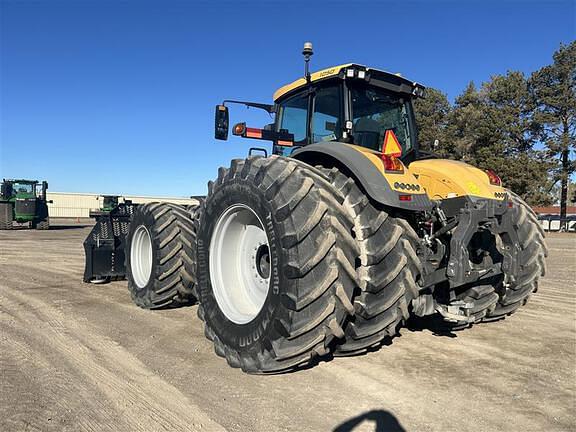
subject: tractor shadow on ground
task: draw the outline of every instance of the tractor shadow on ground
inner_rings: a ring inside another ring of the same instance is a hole
[[[394,415],[387,411],[383,410],[372,410],[345,421],[332,430],[335,432],[352,432],[365,423],[372,423],[374,426],[373,432],[406,432],[406,430],[400,423]],[[364,428],[361,430],[365,430],[365,426]]]
[[[437,315],[429,315],[431,316],[418,317],[414,316],[410,317],[405,326],[406,329],[412,332],[430,331],[434,336],[438,336],[452,338],[458,338],[457,332],[446,323],[442,318]]]

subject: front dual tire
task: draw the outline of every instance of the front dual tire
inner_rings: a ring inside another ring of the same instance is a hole
[[[357,285],[355,263],[359,250],[353,235],[353,220],[344,207],[344,196],[335,189],[321,172],[293,159],[271,157],[232,161],[229,169],[220,169],[218,179],[209,185],[209,191],[198,220],[197,268],[199,307],[198,314],[205,324],[205,335],[213,341],[216,353],[226,359],[230,365],[251,373],[281,372],[308,364],[317,357],[329,353],[333,341],[344,336],[343,326],[354,311],[351,300]]]

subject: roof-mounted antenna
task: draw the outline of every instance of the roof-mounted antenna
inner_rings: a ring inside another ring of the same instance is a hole
[[[304,57],[305,61],[305,77],[307,82],[310,83],[311,79],[311,77],[309,71],[309,64],[310,58],[313,54],[313,47],[311,42],[305,42],[304,45],[302,53]]]

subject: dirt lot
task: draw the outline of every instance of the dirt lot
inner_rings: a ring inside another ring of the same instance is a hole
[[[479,325],[454,335],[436,335],[429,329],[404,330],[392,345],[363,357],[337,358],[305,371],[279,376],[250,376],[231,368],[213,353],[211,343],[206,340],[194,307],[152,313],[133,306],[123,281],[100,286],[81,283],[84,261],[82,242],[90,228],[62,227],[46,232],[26,231],[0,232],[0,431],[218,431],[434,431],[576,431],[576,293],[576,235],[549,235],[548,275],[528,305],[504,322]]]

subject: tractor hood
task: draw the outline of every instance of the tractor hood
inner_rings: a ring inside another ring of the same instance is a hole
[[[409,171],[417,177],[419,182],[426,191],[430,199],[436,200],[464,196],[501,200],[507,197],[506,191],[503,187],[490,184],[489,178],[486,172],[460,161],[441,159],[430,159],[412,162],[408,167]]]
[[[37,205],[36,198],[21,198],[17,197],[15,201],[15,214],[17,219],[22,218],[32,218],[36,213]]]

